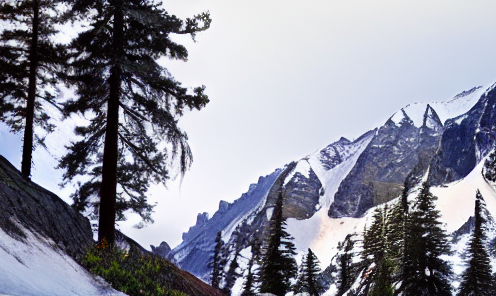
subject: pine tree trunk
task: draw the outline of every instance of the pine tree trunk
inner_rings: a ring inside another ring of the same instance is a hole
[[[36,84],[38,60],[38,39],[39,17],[39,0],[33,0],[33,12],[32,35],[30,49],[30,66],[27,103],[26,110],[26,119],[24,131],[23,148],[21,170],[22,175],[26,178],[30,180],[31,170],[31,165],[33,146],[33,131],[34,111],[36,92]]]
[[[121,73],[120,60],[123,55],[123,4],[122,0],[114,0],[114,10],[113,42],[116,52],[116,56],[114,59],[109,80],[110,88],[108,101],[107,120],[102,171],[102,182],[100,192],[100,203],[99,222],[98,241],[103,242],[105,240],[111,245],[115,242],[115,224],[116,212],[115,208],[116,200],[116,178],[117,170],[118,148],[119,101],[120,93]]]

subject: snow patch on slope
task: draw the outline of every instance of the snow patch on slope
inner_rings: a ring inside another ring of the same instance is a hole
[[[334,196],[338,189],[341,182],[349,173],[354,166],[358,158],[371,141],[375,133],[371,132],[370,134],[356,142],[344,146],[343,153],[344,161],[328,171],[321,165],[318,152],[309,157],[309,163],[323,185],[325,189],[325,193],[320,200],[321,209],[310,218],[305,220],[299,220],[291,218],[287,220],[287,230],[294,238],[294,242],[297,249],[298,257],[304,256],[309,248],[315,253],[324,268],[328,266],[331,262],[332,257],[337,253],[337,244],[345,239],[346,235],[355,232],[361,232],[366,222],[367,218],[330,218],[327,212],[330,205],[333,201]]]
[[[430,103],[431,107],[435,110],[439,117],[443,125],[447,119],[453,118],[463,114],[469,111],[478,101],[484,93],[493,87],[492,83],[482,87],[476,88],[462,93],[456,96],[452,99],[444,102],[438,102]]]
[[[4,295],[61,296],[71,295],[86,296],[124,296],[125,294],[112,289],[109,284],[96,278],[79,265],[69,256],[58,250],[54,242],[38,235],[18,225],[23,230],[27,237],[24,242],[16,240],[0,229],[0,294]]]
[[[309,163],[307,159],[303,159],[299,161],[298,162],[296,166],[293,170],[285,179],[283,185],[284,186],[291,180],[296,173],[298,173],[308,179],[310,178],[310,170],[311,168]]]
[[[395,113],[390,119],[398,125],[404,117],[403,110],[413,122],[416,127],[421,127],[423,124],[424,115],[428,104],[435,110],[443,125],[447,119],[454,118],[467,112],[477,103],[481,96],[488,92],[493,86],[491,83],[483,87],[474,88],[468,91],[462,93],[447,101],[441,102],[431,102],[429,103],[425,102],[413,103],[406,106]]]
[[[329,170],[325,169],[320,160],[320,150],[309,157],[308,162],[320,181],[325,191],[324,195],[320,199],[319,204],[323,209],[327,209],[334,200],[334,197],[342,180],[347,176],[355,164],[358,158],[368,145],[375,135],[371,132],[370,134],[350,144],[342,145],[343,149],[339,152],[344,160],[333,168]]]
[[[436,187],[431,187],[431,192],[437,197],[436,206],[440,211],[442,216],[441,221],[447,224],[446,228],[448,232],[452,232],[460,228],[474,213],[476,189],[479,189],[487,205],[487,209],[493,217],[496,217],[496,194],[493,188],[486,182],[481,173],[485,160],[482,160],[472,171],[470,174],[460,181],[454,182],[446,186]]]

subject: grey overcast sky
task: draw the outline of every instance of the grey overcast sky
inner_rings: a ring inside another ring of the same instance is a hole
[[[190,112],[182,118],[181,127],[188,133],[194,156],[193,166],[182,181],[170,182],[167,189],[156,185],[150,192],[150,199],[157,202],[154,224],[140,230],[129,227],[139,220],[133,217],[119,226],[123,231],[146,247],[166,241],[173,247],[181,242],[181,234],[195,223],[198,212],[215,213],[220,200],[232,201],[240,197],[259,176],[268,174],[293,160],[297,160],[329,144],[343,136],[352,139],[382,124],[395,112],[409,103],[424,101],[444,101],[465,90],[496,81],[496,1],[482,0],[257,0],[164,0],[163,4],[169,12],[183,18],[208,10],[213,20],[211,28],[197,36],[197,44],[182,36],[174,38],[188,47],[190,57],[187,63],[165,60],[160,61],[185,86],[205,85],[211,101],[204,110]],[[55,158],[43,151],[36,151],[33,180],[59,194],[67,201],[71,188],[59,189],[61,172],[53,169]],[[0,153],[20,167],[20,138],[9,135],[4,126],[0,126]],[[61,155],[60,141],[71,125],[67,123],[50,139],[51,155]]]

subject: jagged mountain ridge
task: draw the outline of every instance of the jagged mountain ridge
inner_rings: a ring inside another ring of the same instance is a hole
[[[403,188],[403,181],[407,179],[414,184],[429,170],[429,180],[436,185],[445,185],[466,177],[495,145],[494,132],[495,127],[496,93],[492,87],[477,87],[462,93],[445,102],[411,104],[403,108],[388,119],[384,125],[366,133],[354,142],[343,138],[296,162],[292,163],[270,175],[274,178],[270,186],[263,182],[251,185],[249,193],[255,202],[244,203],[243,215],[228,221],[227,217],[236,211],[224,206],[210,219],[204,216],[199,217],[197,225],[184,235],[186,239],[168,255],[179,265],[208,282],[210,271],[207,264],[214,245],[216,231],[222,231],[223,239],[227,244],[226,251],[232,260],[235,251],[245,252],[254,237],[263,239],[267,234],[267,227],[275,192],[282,186],[285,199],[284,216],[288,218],[288,230],[296,238],[297,246],[300,251],[312,246],[324,267],[329,265],[338,240],[344,239],[345,234],[364,230],[354,219],[366,216],[367,211],[373,207],[396,198]],[[233,290],[235,294],[240,287],[238,282]],[[200,253],[204,257],[200,264],[198,257]]]

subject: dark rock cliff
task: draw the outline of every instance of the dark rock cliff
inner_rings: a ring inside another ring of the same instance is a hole
[[[430,158],[436,151],[443,127],[439,117],[431,106],[427,105],[424,114],[422,127],[416,127],[404,109],[400,110],[401,114],[394,115],[402,119],[397,122],[393,121],[393,116],[381,127],[360,157],[352,170],[341,183],[329,211],[329,216],[334,218],[341,217],[360,217],[369,209],[374,206],[390,200],[398,196],[402,190],[404,180],[423,157]]]
[[[445,128],[438,151],[432,160],[429,180],[432,185],[440,185],[456,181],[468,175],[482,158],[489,153],[496,142],[496,89],[492,89],[479,100],[472,108],[469,112],[452,119],[446,121]]]
[[[4,157],[0,156],[0,213],[0,227],[10,235],[18,239],[22,240],[25,236],[19,225],[52,239],[60,248],[68,254],[77,259],[85,252],[85,248],[93,242],[93,236],[89,221],[84,217],[72,209],[72,208],[53,193],[22,177],[19,171],[7,161]]]

